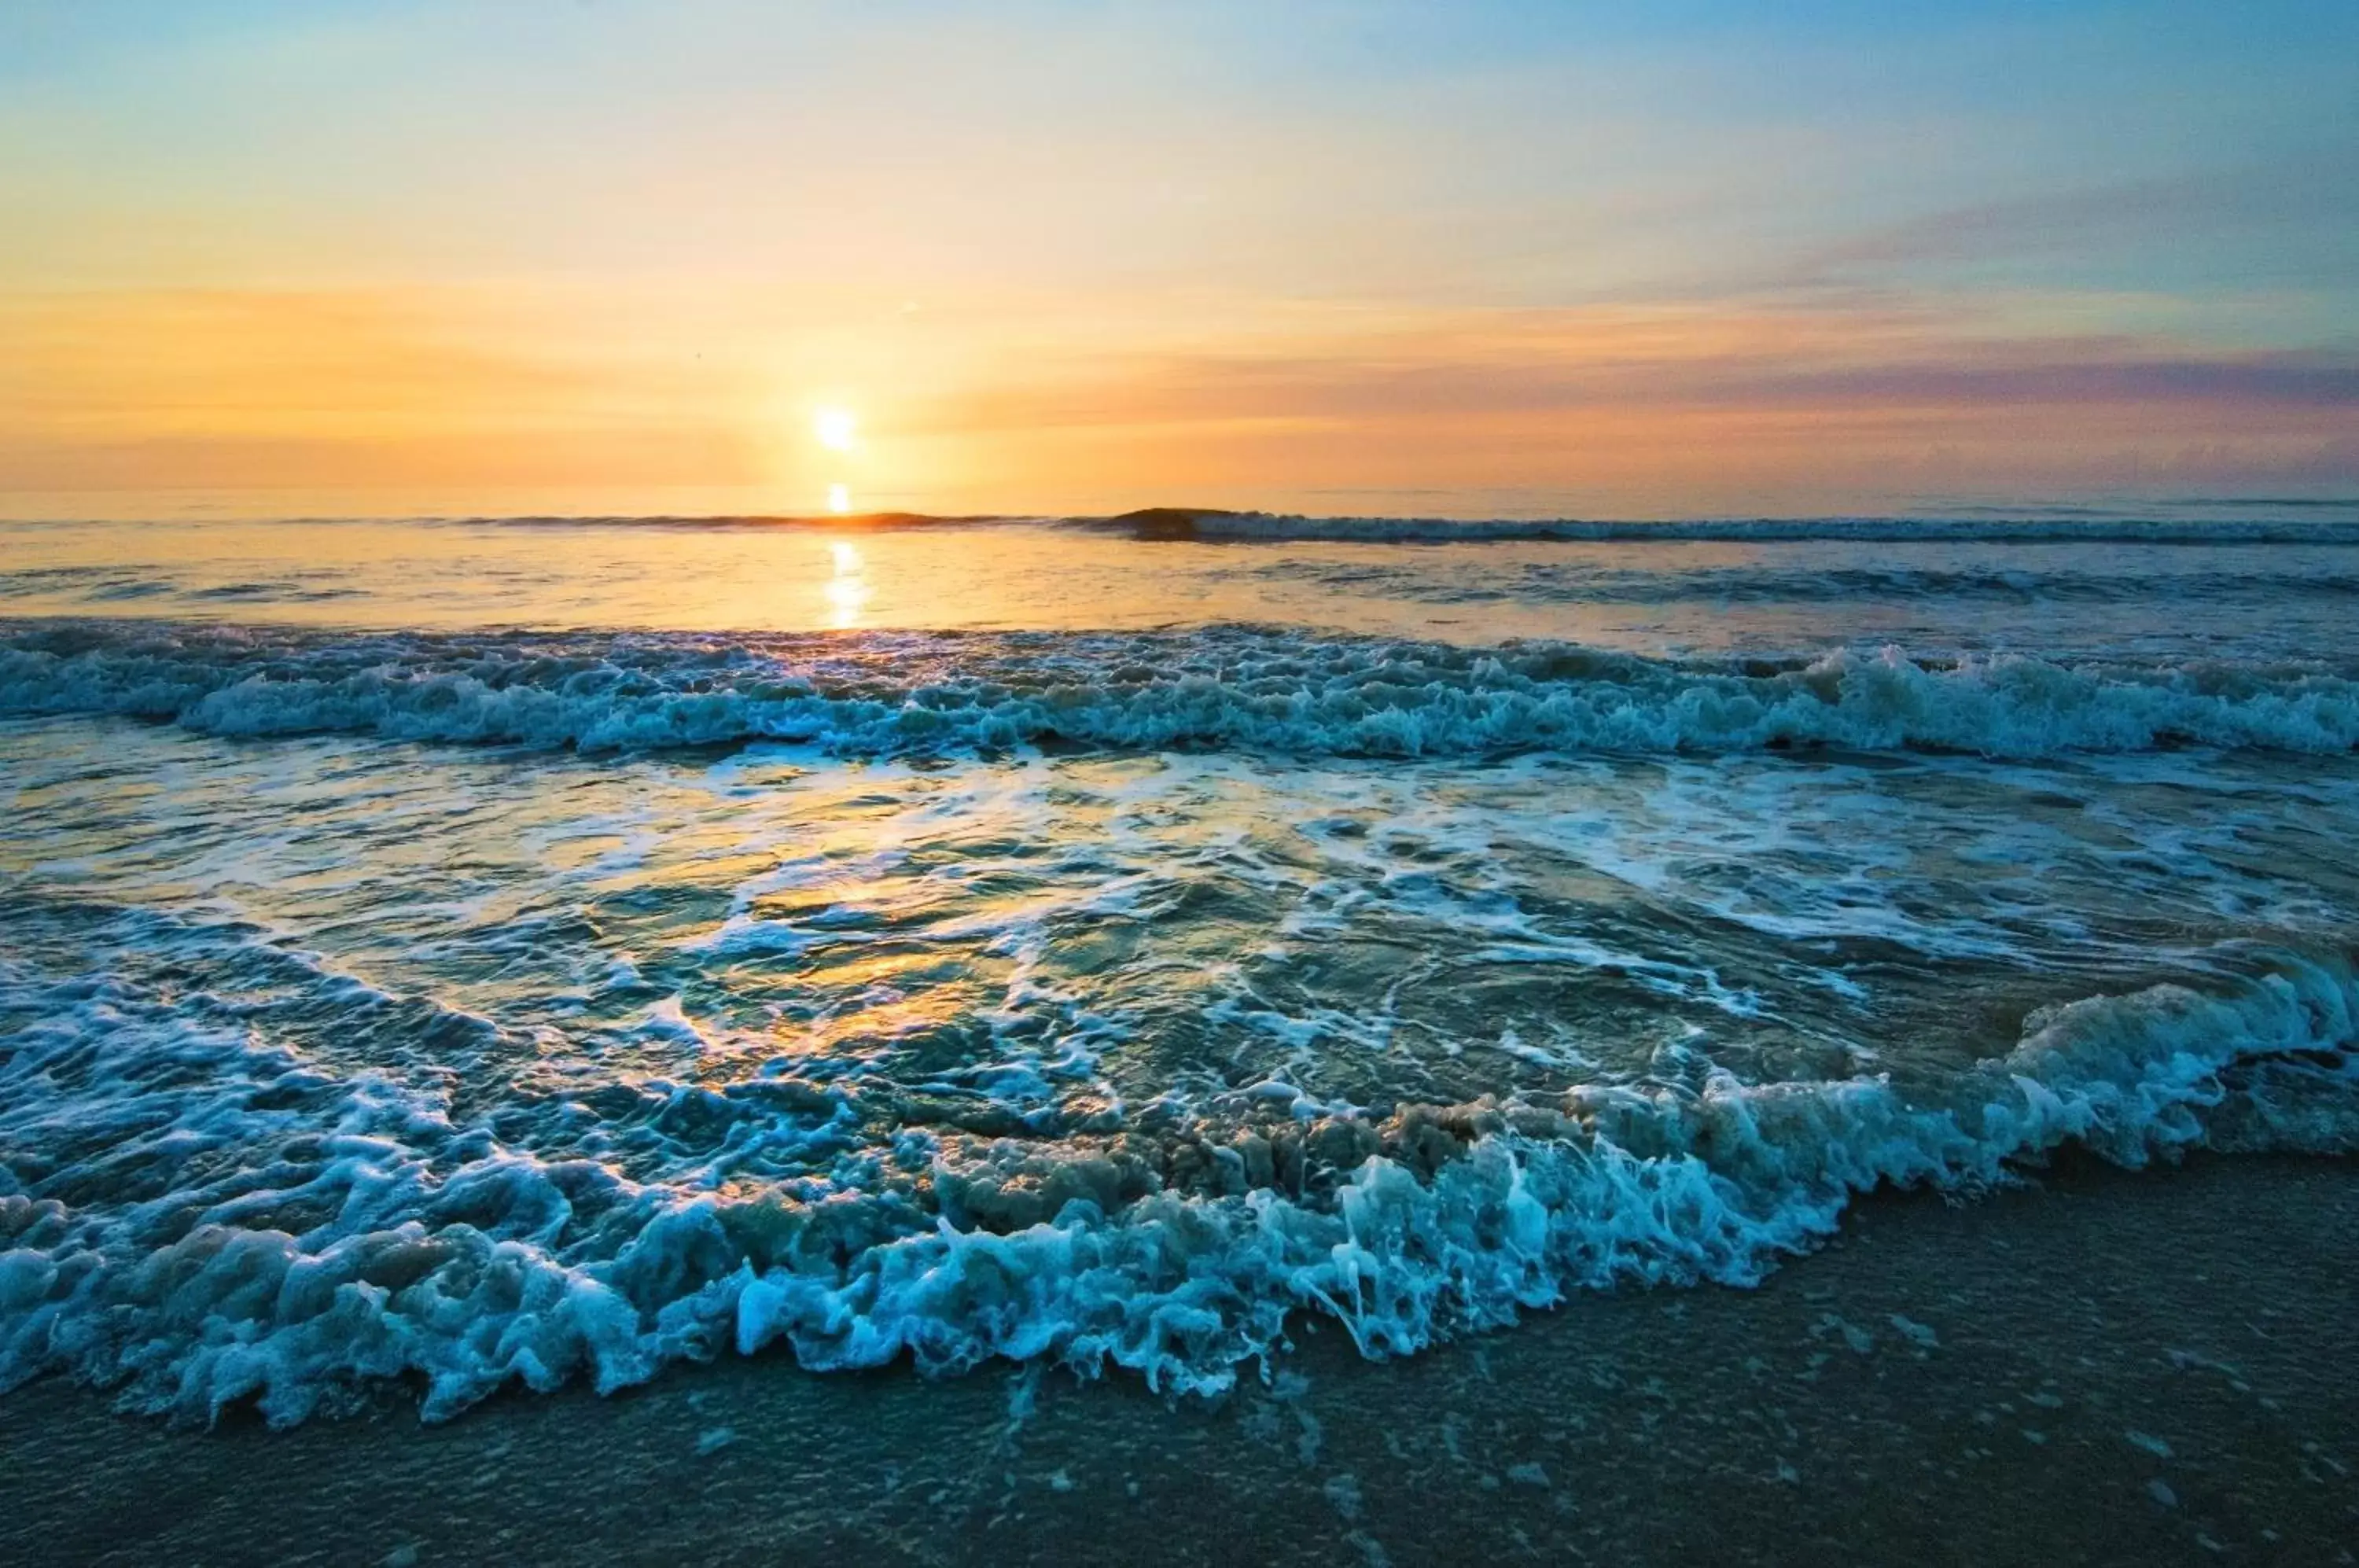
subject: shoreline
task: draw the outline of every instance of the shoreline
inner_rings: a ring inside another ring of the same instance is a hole
[[[995,1367],[937,1382],[906,1370],[812,1376],[776,1355],[678,1368],[618,1395],[506,1393],[439,1427],[391,1393],[368,1414],[274,1432],[248,1416],[201,1432],[114,1413],[107,1396],[51,1377],[0,1398],[0,1560],[101,1563],[821,1562],[940,1563],[1022,1561],[1413,1563],[1484,1559],[1573,1562],[2351,1563],[2359,1533],[2359,1371],[2343,1352],[2359,1246],[2359,1161],[2204,1156],[2178,1168],[2134,1173],[2076,1160],[2026,1187],[1953,1207],[1930,1193],[1879,1193],[1855,1204],[1836,1241],[1750,1291],[1714,1287],[1584,1294],[1514,1327],[1387,1363],[1363,1362],[1333,1324],[1304,1326],[1273,1377],[1216,1402],[1169,1403],[1130,1378],[1082,1383],[1054,1370]]]

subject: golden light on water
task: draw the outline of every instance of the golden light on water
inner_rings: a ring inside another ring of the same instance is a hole
[[[848,485],[838,483],[830,485],[828,491],[828,510],[838,515],[849,514],[851,508],[851,499]]]
[[[831,541],[832,572],[821,588],[829,608],[831,623],[836,629],[847,629],[859,625],[862,612],[873,593],[864,573],[864,564],[859,549],[845,540]]]

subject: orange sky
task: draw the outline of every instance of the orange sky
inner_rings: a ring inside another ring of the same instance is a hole
[[[1454,513],[1877,510],[1925,496],[2349,487],[2359,481],[2359,396],[2350,191],[2331,176],[2349,131],[2306,111],[2303,37],[2288,27],[2276,101],[2204,94],[2208,55],[2007,14],[1977,27],[1911,17],[1831,39],[1579,29],[1374,42],[1324,60],[1324,11],[1271,35],[1224,11],[1117,22],[1034,5],[987,29],[948,11],[614,5],[521,29],[473,8],[232,7],[215,27],[49,26],[21,33],[1,89],[0,513],[816,510],[839,482],[864,506],[942,511],[1102,509],[1157,502]],[[2015,51],[2024,70],[2082,71],[2095,106],[2020,119],[2006,93],[1943,83]],[[857,410],[859,448],[833,454],[810,438],[817,407]],[[1812,96],[1747,91],[1746,59]]]

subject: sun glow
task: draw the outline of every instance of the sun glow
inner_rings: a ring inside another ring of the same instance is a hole
[[[813,435],[820,444],[834,452],[844,452],[853,450],[857,439],[857,418],[851,409],[827,406],[815,411],[812,419]]]

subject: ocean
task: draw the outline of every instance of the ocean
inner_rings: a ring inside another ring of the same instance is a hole
[[[2359,1138],[2359,509],[2259,501],[2118,516],[2074,511],[1672,524],[1482,523],[1158,512],[1114,518],[538,518],[0,525],[0,1389],[63,1377],[176,1421],[296,1424],[406,1400],[438,1422],[505,1390],[612,1392],[757,1356],[809,1370],[1103,1375],[1180,1401],[1286,1385],[1308,1333],[1384,1364],[1487,1332],[1509,1343],[1586,1292],[1752,1287],[1824,1266],[1864,1196],[1895,1188],[1993,1204],[2060,1161],[2127,1167],[2166,1197],[2182,1159],[2350,1154]]]

